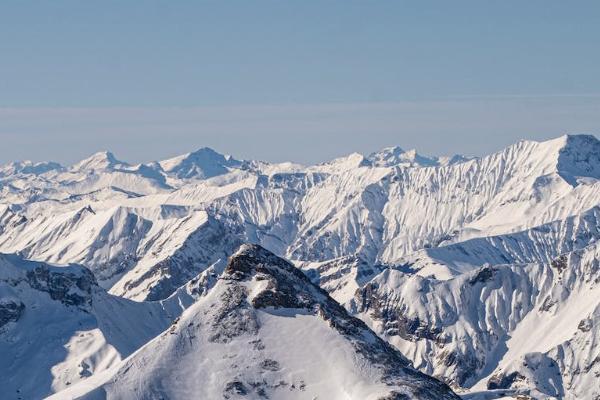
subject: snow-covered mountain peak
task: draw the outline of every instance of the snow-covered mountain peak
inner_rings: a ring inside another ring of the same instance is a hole
[[[366,158],[374,165],[378,167],[407,166],[434,166],[438,165],[437,159],[422,156],[414,149],[406,151],[400,147],[397,146],[393,147],[388,147],[373,153]]]
[[[394,147],[388,147],[376,152],[370,154],[367,158],[373,166],[380,167],[392,167],[396,166],[415,167],[423,167],[444,166],[451,165],[467,161],[471,158],[460,155],[457,155],[445,157],[430,157],[419,154],[416,149],[405,150],[397,146]]]
[[[568,182],[575,185],[579,180],[589,178],[596,179],[600,179],[600,141],[595,136],[589,135],[566,135],[558,139],[565,142],[559,151],[557,166],[559,174]]]
[[[230,171],[230,168],[239,167],[242,163],[228,155],[221,154],[208,147],[204,147],[193,152],[158,162],[164,171],[181,179],[197,178],[198,179],[205,179],[224,174]]]
[[[506,148],[500,153],[518,167],[523,165],[529,168],[542,178],[551,174],[556,174],[570,185],[575,186],[583,182],[592,182],[600,178],[600,141],[593,135],[564,135],[557,138],[544,141],[523,140]]]
[[[350,316],[347,311],[290,264],[257,245],[245,245],[231,257],[221,277],[163,333],[106,374],[98,376],[58,394],[55,398],[95,399],[98,392],[114,399],[126,399],[134,392],[142,399],[167,398],[178,399],[182,398],[231,399],[245,398],[308,399],[354,399],[459,400],[447,385],[413,369],[404,356],[380,338],[361,321]]]
[[[387,166],[398,163],[398,160],[405,154],[405,150],[398,146],[393,146],[391,147],[386,147],[376,152],[371,153],[367,158],[375,165],[380,166]]]
[[[59,163],[53,162],[33,162],[28,160],[22,161],[12,162],[6,165],[0,166],[0,177],[14,176],[15,175],[20,174],[29,175],[27,174],[36,175],[40,175],[51,171],[64,169]]]
[[[322,290],[312,284],[305,274],[291,264],[258,245],[252,244],[245,244],[230,258],[224,273],[224,279],[232,279],[251,282],[252,304],[256,307],[265,307],[310,308],[315,305],[326,300],[327,296]]]
[[[125,162],[119,160],[109,151],[102,151],[96,153],[85,159],[73,165],[72,170],[107,170],[114,169],[118,167],[126,167],[130,165]]]
[[[310,168],[309,169],[321,172],[334,174],[341,173],[357,168],[371,166],[371,162],[363,155],[355,152],[343,157],[339,157],[327,162],[319,164]]]

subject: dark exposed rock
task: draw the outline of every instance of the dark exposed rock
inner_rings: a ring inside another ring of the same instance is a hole
[[[539,309],[540,311],[545,312],[549,311],[556,303],[557,303],[549,294],[544,300],[542,304]]]
[[[488,281],[493,278],[494,274],[496,271],[493,267],[489,266],[485,266],[478,270],[477,274],[472,278],[468,281],[470,285],[474,285],[478,283],[484,283]]]
[[[281,368],[278,362],[274,360],[270,359],[264,359],[260,364],[261,369],[269,371],[277,371]]]
[[[259,350],[260,351],[265,349],[265,347],[261,340],[259,339],[255,340],[253,340],[249,342],[255,350]]]
[[[568,261],[567,256],[563,255],[551,261],[551,267],[557,269],[557,270],[559,274],[567,268]]]
[[[14,322],[18,321],[23,314],[25,310],[25,305],[18,300],[14,299],[0,299],[0,328],[9,322]]]
[[[245,396],[248,394],[248,390],[244,384],[245,383],[243,383],[239,381],[231,381],[233,382],[228,382],[225,386],[223,395],[225,399],[229,399],[231,395],[238,395]]]
[[[507,389],[511,387],[515,382],[525,380],[525,377],[516,371],[509,374],[500,374],[492,376],[488,381],[487,386],[488,390],[501,389]]]
[[[282,308],[299,308],[310,309],[314,304],[314,294],[323,297],[327,296],[320,288],[314,293],[307,292],[305,287],[314,288],[307,277],[297,268],[256,245],[256,252],[246,252],[231,258],[225,270],[225,278],[242,281],[255,276],[257,280],[264,280],[268,282],[265,289],[252,298],[252,305],[258,309],[267,307]]]
[[[231,282],[228,290],[235,290],[226,303],[229,305],[223,315],[230,315],[232,311],[239,312],[245,309],[244,298],[251,303],[253,309],[276,308],[300,309],[316,314],[342,335],[353,345],[356,353],[381,370],[383,382],[391,386],[398,385],[407,388],[407,393],[412,393],[415,398],[458,399],[452,392],[447,385],[419,372],[412,368],[409,361],[397,350],[370,330],[363,321],[349,315],[345,309],[328,295],[324,290],[311,283],[307,276],[291,264],[257,245],[245,245],[231,257],[221,279]],[[250,280],[265,281],[264,288],[250,299],[243,283]],[[234,333],[244,330],[249,331],[247,327],[259,329],[258,325],[244,324],[243,329],[233,328]],[[215,327],[221,326],[228,319],[224,316]],[[417,328],[408,328],[417,333]],[[224,332],[219,338],[227,337]]]
[[[66,305],[75,306],[85,309],[92,305],[92,288],[97,285],[93,274],[88,270],[82,267],[77,273],[66,271],[56,271],[44,264],[41,265],[27,272],[27,281],[32,288],[42,291],[47,292],[53,300],[60,301]]]
[[[398,316],[398,323],[397,334],[405,340],[415,341],[423,339],[427,339],[436,341],[440,340],[441,329],[433,326],[424,321],[422,321],[417,317],[411,318],[403,316]]]
[[[419,340],[426,339],[432,340],[440,344],[444,344],[446,340],[442,333],[442,329],[426,321],[420,320],[418,316],[408,316],[403,314],[392,304],[388,300],[385,296],[380,296],[374,283],[369,283],[357,292],[357,295],[360,300],[359,305],[358,312],[369,312],[374,319],[384,321],[386,328],[385,335],[392,336],[399,336],[406,340],[414,342]]]
[[[411,400],[411,399],[408,395],[394,391],[389,394],[383,397],[381,397],[377,400]]]
[[[92,376],[93,373],[90,370],[90,364],[89,366],[86,362],[82,361],[80,364],[80,368],[81,368],[79,372],[80,377],[88,377]]]
[[[455,366],[456,370],[455,383],[462,386],[474,375],[476,371],[483,367],[483,362],[477,358],[474,354],[468,353],[461,353],[450,351],[443,351],[438,357],[441,363],[447,367]]]
[[[233,338],[245,334],[255,334],[258,330],[259,326],[254,312],[246,301],[247,296],[247,292],[245,288],[239,285],[231,285],[228,289],[221,297],[221,306],[217,311],[215,318],[213,321],[214,334],[210,337],[209,341],[225,343],[229,341]]]
[[[280,288],[273,290],[266,290],[260,293],[252,299],[252,305],[256,308],[260,308],[273,307],[277,308],[281,307],[286,308],[306,308],[306,304],[299,301],[299,299],[287,293]]]
[[[591,318],[587,318],[580,321],[580,322],[578,325],[578,329],[583,332],[588,332],[592,329],[593,325],[593,321]]]

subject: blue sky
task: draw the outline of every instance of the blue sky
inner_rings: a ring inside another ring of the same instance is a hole
[[[0,138],[4,143],[0,152],[0,162],[16,158],[47,159],[70,162],[101,148],[110,148],[123,158],[138,161],[160,158],[207,145],[240,157],[313,162],[357,150],[369,151],[392,144],[418,148],[425,153],[485,153],[521,138],[541,139],[569,132],[597,133],[600,121],[600,2],[586,1],[329,1],[7,1],[0,4]]]

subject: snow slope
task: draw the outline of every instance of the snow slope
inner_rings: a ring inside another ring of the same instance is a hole
[[[4,207],[0,229],[0,252],[22,251],[28,258],[61,263],[75,262],[85,264],[95,273],[101,285],[115,293],[139,300],[165,298],[179,286],[208,266],[229,254],[241,242],[257,243],[301,265],[332,262],[347,257],[356,257],[371,265],[401,265],[415,263],[413,253],[471,239],[524,232],[585,213],[597,206],[600,193],[600,142],[592,136],[566,136],[546,142],[521,142],[489,156],[456,162],[408,164],[389,160],[390,149],[369,158],[356,154],[327,163],[308,167],[237,160],[206,149],[164,161],[134,166],[118,160],[110,152],[99,153],[69,168],[56,168],[40,174],[17,172],[1,178]],[[440,268],[439,274],[451,275],[473,267],[467,262],[458,259],[462,267],[449,262],[450,270]],[[547,245],[538,259],[508,258],[508,262],[548,259],[556,255]],[[348,287],[358,284],[350,275],[339,284]],[[204,254],[200,263],[192,261],[198,252]],[[209,252],[220,253],[219,257],[209,257]]]
[[[110,399],[268,398],[287,399],[458,399],[447,386],[411,368],[405,358],[367,328],[360,320],[350,317],[343,308],[315,286],[295,267],[256,245],[244,245],[233,255],[219,280],[162,334],[106,374],[94,377],[60,394],[55,398]]]
[[[594,136],[568,135],[544,142],[522,141],[486,157],[427,157],[395,147],[368,155],[354,154],[315,166],[238,160],[206,148],[170,159],[134,165],[120,160],[109,152],[100,152],[70,167],[51,163],[16,162],[0,167],[0,251],[43,263],[82,264],[89,268],[99,286],[113,295],[144,302],[140,307],[163,310],[167,322],[197,302],[217,281],[229,257],[241,243],[255,243],[289,260],[338,301],[345,304],[401,350],[424,372],[436,374],[459,389],[469,389],[471,398],[478,391],[518,391],[557,397],[590,396],[588,367],[597,353],[597,316],[589,307],[591,288],[576,282],[597,279],[578,272],[571,274],[567,293],[555,305],[577,316],[575,310],[588,310],[579,334],[551,334],[561,340],[543,348],[519,350],[514,334],[547,320],[571,333],[547,312],[527,323],[544,290],[549,290],[553,261],[585,252],[592,261],[599,233],[600,143]],[[358,303],[354,295],[368,289],[392,303],[383,308],[392,314],[411,311],[404,322],[412,339],[385,333],[393,327],[377,326],[387,318]],[[6,326],[13,326],[22,303],[6,301]],[[494,278],[481,287],[467,283],[480,272],[490,270]],[[548,368],[522,366],[548,364],[552,358],[561,379],[537,372]],[[0,294],[0,304],[15,295],[8,290]],[[68,329],[57,334],[68,341],[73,335]],[[144,344],[159,329],[146,336],[130,350]],[[421,321],[427,321],[431,331],[420,332]],[[437,349],[437,337],[443,337],[444,350]],[[96,371],[115,366],[103,361]],[[120,301],[94,286],[106,298]],[[130,354],[123,350],[115,360]]]
[[[383,272],[357,292],[349,307],[385,338],[411,359],[419,369],[443,379],[457,388],[488,389],[510,389],[539,398],[595,399],[600,393],[597,383],[600,372],[599,322],[600,302],[600,242],[566,254],[549,262],[541,263],[486,266],[448,280],[438,280],[390,269]]]
[[[0,355],[0,371],[3,399],[39,399],[117,364],[167,327],[171,318],[160,303],[140,303],[109,295],[98,287],[91,272],[78,265],[59,266],[25,260],[20,256],[12,254],[0,254]]]
[[[407,269],[424,276],[433,276],[439,279],[448,278],[487,264],[549,262],[560,255],[585,247],[596,242],[600,239],[600,210],[597,206],[586,212],[530,228],[524,231],[508,234],[471,239],[461,242],[420,250],[405,257],[398,263]]]

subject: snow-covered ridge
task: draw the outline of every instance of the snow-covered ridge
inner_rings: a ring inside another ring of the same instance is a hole
[[[324,398],[441,400],[458,398],[447,386],[411,368],[404,357],[366,327],[363,322],[348,315],[346,311],[319,288],[315,286],[295,267],[257,245],[243,245],[230,259],[220,278],[165,331],[130,357],[109,370],[59,394],[55,398],[70,398],[94,399],[101,396],[113,399],[128,399],[134,391],[142,399],[158,398],[183,399],[194,397],[210,399],[247,397],[251,398],[304,399]]]
[[[404,268],[423,276],[434,276],[439,279],[457,275],[461,273],[486,264],[549,262],[556,257],[587,246],[596,242],[600,239],[600,208],[597,206],[582,213],[559,220],[554,221],[522,231],[508,234],[476,238],[455,243],[442,244],[438,247],[427,248],[416,252],[402,259],[400,263]]]
[[[599,329],[597,318],[600,307],[600,243],[596,242],[588,247],[566,254],[546,263],[487,266],[446,281],[440,281],[390,269],[383,272],[357,292],[349,307],[364,318],[373,328],[410,358],[419,369],[439,377],[456,387],[470,388],[474,390],[503,389],[507,392],[562,399],[592,399],[600,393],[593,383],[600,372],[598,339]]]
[[[365,157],[357,154],[325,164],[304,168],[250,161],[242,161],[205,149],[161,162],[131,166],[107,152],[99,153],[68,169],[53,170],[39,175],[17,173],[0,180],[4,210],[0,210],[0,252],[22,251],[27,258],[63,263],[83,263],[93,271],[101,284],[115,293],[137,299],[166,297],[181,284],[228,254],[240,242],[255,242],[301,265],[329,262],[347,257],[357,257],[370,265],[403,265],[416,252],[473,238],[512,234],[576,216],[598,205],[600,167],[598,139],[590,136],[566,136],[545,142],[522,141],[492,155],[443,166],[413,166],[409,165],[375,166]],[[179,211],[165,214],[166,209]]]
[[[62,390],[69,386],[107,369],[129,355],[168,326],[171,318],[160,303],[139,303],[109,295],[98,287],[91,272],[80,265],[55,265],[25,260],[21,256],[13,254],[0,254],[0,355],[0,371],[3,399],[38,399]]]
[[[410,167],[416,167],[446,166],[468,161],[472,157],[466,157],[461,155],[457,155],[441,157],[429,157],[418,154],[416,150],[414,149],[406,151],[399,147],[395,146],[382,149],[369,155],[367,159],[373,166],[380,167],[405,166]]]
[[[290,260],[311,280],[370,324],[381,336],[402,350],[422,372],[433,373],[477,399],[475,391],[499,390],[558,397],[594,398],[584,388],[598,347],[591,332],[597,332],[597,296],[590,284],[596,276],[578,272],[577,254],[594,264],[599,234],[600,142],[593,136],[574,135],[542,142],[522,141],[493,154],[474,159],[430,157],[392,147],[368,156],[354,154],[315,166],[244,161],[203,149],[168,160],[132,165],[105,151],[67,168],[50,163],[16,163],[0,168],[0,252],[17,253],[35,263],[84,264],[93,275],[92,306],[82,303],[76,315],[99,313],[100,297],[142,313],[151,311],[164,324],[199,302],[216,286],[220,287],[227,260],[242,243],[252,243]],[[531,315],[539,315],[533,324],[560,320],[538,311],[551,291],[560,291],[554,307],[576,316],[575,310],[587,310],[582,333],[567,337],[557,333],[549,348],[502,353]],[[0,293],[0,304],[5,304],[4,326],[20,326],[22,306],[8,290]],[[386,303],[387,317],[372,314],[373,308],[351,303],[357,292]],[[109,368],[151,339],[141,334],[142,342],[126,348],[93,371]],[[523,363],[540,366],[551,361],[561,380],[544,373],[522,368]],[[406,326],[406,338],[392,333],[395,326],[378,326],[392,316]],[[555,274],[552,265],[563,256],[574,273]],[[48,321],[74,306],[53,301],[58,311],[48,313]],[[78,377],[69,361],[69,374],[59,386]],[[53,298],[38,287],[27,286],[42,298]],[[265,291],[256,281],[248,297]],[[103,333],[92,342],[115,343]],[[461,323],[452,323],[453,315],[466,316]],[[484,353],[470,352],[476,344]],[[96,321],[113,321],[105,315]],[[429,332],[419,321],[428,321]]]

